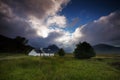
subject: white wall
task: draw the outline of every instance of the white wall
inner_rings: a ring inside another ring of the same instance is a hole
[[[54,53],[37,53],[35,52],[37,51],[33,50],[31,51],[30,51],[28,55],[31,56],[54,56]]]
[[[41,53],[40,56],[54,56],[54,53]]]
[[[30,51],[28,55],[31,56],[40,56],[40,54],[38,52],[37,54],[35,50],[31,50],[33,51]]]

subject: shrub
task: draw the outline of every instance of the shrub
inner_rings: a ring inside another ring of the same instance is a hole
[[[60,48],[62,49],[59,49],[58,54],[60,56],[64,56],[65,54],[65,53],[64,49]]]

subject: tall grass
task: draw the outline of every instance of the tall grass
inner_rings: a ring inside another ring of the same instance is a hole
[[[0,80],[120,80],[120,71],[107,64],[108,63],[100,61],[93,59],[83,60],[79,60],[75,59],[72,57],[60,57],[56,56],[58,57],[28,57],[20,59],[1,60],[0,61]]]

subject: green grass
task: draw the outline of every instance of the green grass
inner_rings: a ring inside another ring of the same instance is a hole
[[[23,58],[13,59],[8,59],[0,60],[0,80],[120,80],[120,70],[115,67],[110,65],[109,63],[116,62],[120,62],[120,59],[112,58],[106,59],[108,58],[103,58],[99,60],[98,57],[96,58],[84,60],[81,60],[75,59],[70,55],[63,57],[57,57],[59,56],[53,57],[33,57],[27,56]]]

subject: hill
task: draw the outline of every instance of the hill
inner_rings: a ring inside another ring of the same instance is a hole
[[[54,53],[58,52],[59,48],[59,47],[54,44],[52,45],[50,45],[46,48],[42,48],[45,50],[43,51]]]
[[[105,44],[100,44],[93,46],[93,47],[97,54],[98,53],[102,53],[106,54],[111,53],[115,54],[116,52],[116,54],[120,53],[120,47],[116,47],[111,45]]]

